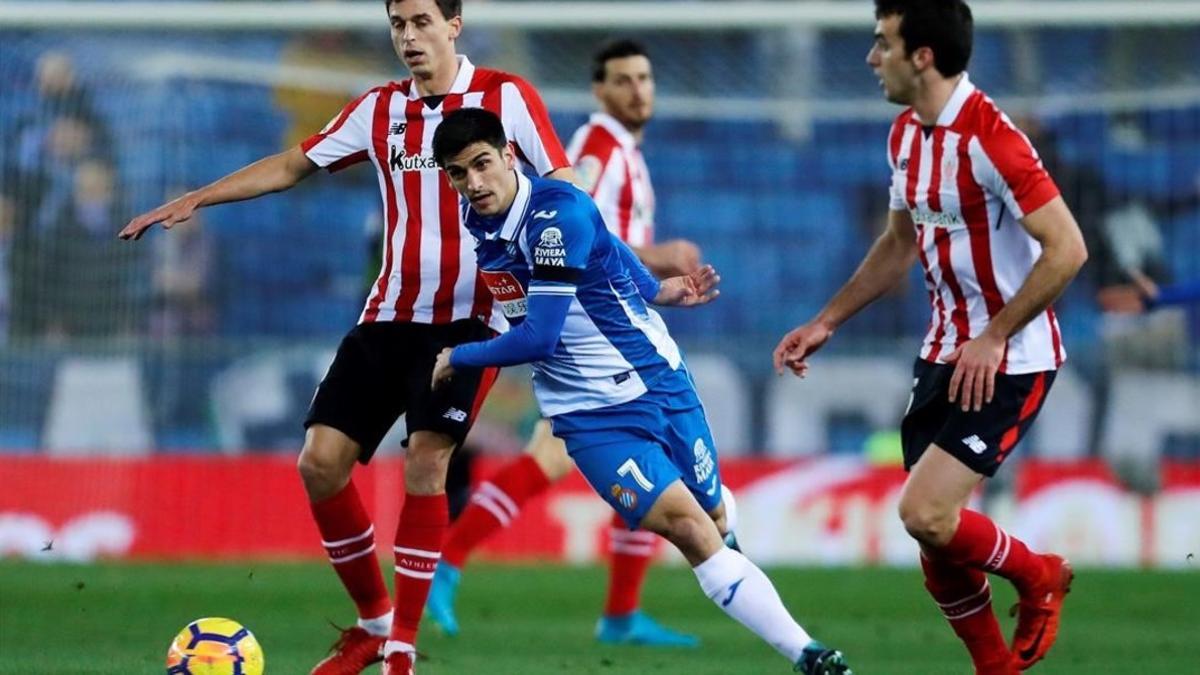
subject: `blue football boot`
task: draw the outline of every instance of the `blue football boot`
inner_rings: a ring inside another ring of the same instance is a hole
[[[438,562],[427,600],[425,611],[426,615],[448,636],[456,636],[460,630],[454,608],[457,591],[461,578],[461,573],[459,569],[445,562]]]
[[[618,616],[603,616],[598,622],[595,634],[598,641],[602,643],[627,645],[693,648],[699,646],[699,639],[694,636],[678,632],[663,626],[639,610],[626,615]]]

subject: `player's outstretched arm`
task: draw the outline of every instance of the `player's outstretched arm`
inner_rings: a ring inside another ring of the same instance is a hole
[[[662,281],[657,294],[653,300],[654,304],[667,306],[690,307],[706,304],[719,296],[720,292],[716,287],[719,283],[721,278],[712,265],[704,265],[690,274],[672,277]]]
[[[694,273],[700,267],[701,253],[699,246],[692,242],[684,239],[675,239],[657,244],[641,247],[634,247],[634,251],[645,266],[656,276],[661,279]]]
[[[161,223],[164,229],[169,229],[177,223],[188,220],[198,207],[245,200],[265,194],[286,190],[314,172],[318,168],[298,146],[284,152],[261,159],[208,185],[184,195],[132,219],[117,235],[123,240],[139,240],[154,223]]]
[[[815,318],[785,335],[773,352],[773,361],[776,373],[781,375],[785,366],[798,376],[804,377],[808,368],[807,357],[821,347],[832,335],[838,326],[900,282],[915,262],[918,254],[913,221],[907,211],[891,210],[889,214],[887,229],[876,241],[850,280],[839,290],[825,307]]]

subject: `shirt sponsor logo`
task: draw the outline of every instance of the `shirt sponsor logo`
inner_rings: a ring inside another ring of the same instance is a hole
[[[925,209],[910,209],[911,215],[915,223],[922,225],[945,228],[964,225],[961,216],[955,212],[938,212]]]
[[[400,171],[402,172],[413,171],[438,170],[436,163],[431,155],[408,155],[404,149],[393,144],[389,146],[390,153],[389,164],[390,168],[393,172]]]
[[[480,270],[480,273],[493,296],[500,306],[505,317],[509,319],[524,317],[527,313],[527,302],[525,290],[514,275],[510,272]]]
[[[547,227],[541,234],[538,242],[533,251],[535,265],[558,267],[566,267],[566,252],[561,230],[555,227]]]

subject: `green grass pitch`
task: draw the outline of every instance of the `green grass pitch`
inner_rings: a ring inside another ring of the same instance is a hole
[[[269,675],[304,675],[336,636],[328,621],[348,623],[353,614],[331,571],[319,564],[240,563],[226,564],[120,564],[82,565],[0,562],[0,673],[58,675],[160,673],[169,640],[191,619],[213,615],[232,617],[251,627],[263,645]],[[645,608],[667,624],[701,635],[704,644],[697,651],[598,646],[590,636],[605,587],[604,569],[595,567],[477,565],[468,569],[460,597],[462,635],[450,640],[426,626],[419,645],[426,658],[417,665],[420,675],[470,674],[535,675],[551,673],[622,675],[628,674],[747,675],[791,672],[788,663],[702,598],[692,574],[680,567],[654,568],[647,582]],[[790,609],[812,634],[846,651],[857,675],[965,675],[971,672],[969,660],[925,594],[917,570],[857,569],[768,569]],[[1050,658],[1031,672],[1068,675],[1139,672],[1169,675],[1200,672],[1200,569],[1173,572],[1082,570],[1068,599],[1064,629]],[[997,583],[996,608],[1007,609],[1013,598],[1006,583]],[[1005,631],[1012,624],[1002,610]]]

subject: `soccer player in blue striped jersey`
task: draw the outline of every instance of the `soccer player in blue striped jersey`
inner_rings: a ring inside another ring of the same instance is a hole
[[[568,183],[520,175],[499,118],[486,110],[467,108],[447,115],[433,137],[434,158],[466,201],[464,222],[475,239],[478,268],[513,328],[497,338],[444,350],[435,363],[431,386],[440,387],[458,371],[530,363],[534,370],[534,388],[541,410],[589,483],[624,519],[630,528],[639,527],[660,534],[676,546],[692,567],[706,596],[788,658],[797,671],[809,675],[843,675],[850,672],[841,653],[816,641],[791,617],[765,573],[739,552],[723,545],[726,515],[714,445],[701,404],[679,349],[649,304],[684,306],[701,305],[716,297],[719,278],[711,266],[660,282],[647,271],[630,249],[611,234],[589,196]]]

